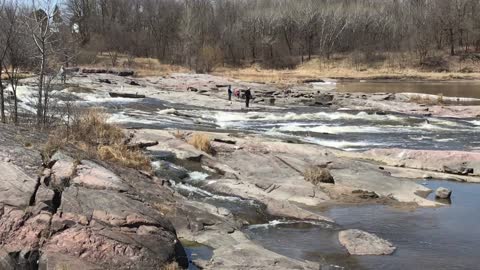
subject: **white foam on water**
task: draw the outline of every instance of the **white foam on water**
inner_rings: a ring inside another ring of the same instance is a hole
[[[195,194],[206,197],[214,197],[215,195],[207,191],[197,187],[190,185],[181,183],[177,183],[173,181],[170,181],[170,182],[174,188],[186,191],[192,194]]]
[[[388,146],[388,144],[383,143],[379,143],[367,141],[350,141],[340,140],[342,141],[336,140],[328,140],[310,137],[306,137],[305,141],[316,144],[328,147],[340,149],[344,150],[349,151],[357,150],[365,148],[370,148],[373,146]]]
[[[433,137],[425,136],[409,136],[409,138],[416,141],[431,140],[432,138]]]
[[[141,101],[143,99],[130,98],[114,97],[110,97],[110,95],[106,92],[97,92],[93,93],[71,93],[82,99],[84,101],[79,101],[79,103],[85,103],[89,104],[94,103],[109,103],[122,104]]]
[[[250,121],[282,121],[305,120],[327,120],[331,121],[338,120],[358,120],[381,121],[391,121],[402,122],[406,120],[406,118],[393,115],[385,115],[369,114],[365,112],[360,112],[356,114],[353,114],[341,112],[329,112],[307,113],[299,114],[291,112],[281,114],[275,113],[251,112],[246,113],[230,112],[218,112],[213,115],[203,113],[203,118],[213,118],[216,123],[222,127],[237,125]]]
[[[470,123],[476,126],[480,126],[480,120],[475,120],[471,121],[467,121]]]
[[[444,139],[434,139],[434,141],[441,142],[449,142],[457,140],[453,138],[446,138]]]
[[[438,118],[433,118],[429,119],[430,122],[437,125],[451,127],[460,127],[467,128],[467,126],[466,125],[461,123],[462,122],[458,122],[450,120]]]
[[[166,109],[157,111],[156,113],[160,115],[173,114],[177,113],[177,110],[173,108],[169,108],[171,109]]]
[[[216,173],[216,170],[208,166],[204,165],[202,165],[202,168],[207,171],[214,173]]]
[[[195,194],[199,195],[203,197],[211,198],[216,200],[220,200],[234,202],[246,202],[250,204],[254,204],[256,203],[252,200],[245,200],[241,198],[232,196],[229,196],[217,195],[203,189],[187,184],[182,183],[178,183],[172,180],[170,182],[172,186],[173,187],[177,189],[186,191],[190,193],[191,194]]]
[[[280,131],[301,132],[329,133],[329,134],[352,133],[384,133],[395,132],[394,130],[390,130],[384,127],[382,128],[363,126],[333,126],[323,125],[312,127],[308,127],[297,125],[291,125],[287,126],[283,126],[275,129]]]
[[[19,108],[21,108],[27,111],[31,112],[36,113],[36,109],[37,110],[35,105],[37,101],[34,95],[37,93],[36,89],[32,87],[23,85],[21,86],[17,86],[16,92],[18,100],[20,101],[18,104]],[[11,86],[10,86],[6,89],[12,90]]]
[[[396,121],[400,122],[405,120],[405,118],[393,115],[385,115],[369,114],[365,112],[360,112],[356,114],[345,113],[341,112],[327,112],[309,113],[299,114],[290,112],[285,114],[268,114],[262,119],[271,121],[294,120],[358,120],[381,121]]]
[[[429,130],[450,130],[449,128],[439,127],[441,126],[430,124],[432,123],[425,122],[419,126],[420,129]]]
[[[194,172],[190,172],[189,175],[190,180],[195,181],[203,181],[209,177],[209,175],[205,173],[196,171],[192,171]]]
[[[144,119],[127,115],[123,112],[118,112],[120,113],[115,113],[111,115],[107,121],[107,122],[112,123],[120,124],[129,123],[145,124],[149,125],[152,124],[159,123],[159,121],[155,120]]]
[[[324,228],[332,228],[332,225],[324,222],[306,221],[294,221],[276,220],[272,220],[267,223],[263,224],[257,224],[251,225],[247,228],[252,229],[267,229],[271,227],[275,227],[281,225],[306,224],[310,224],[318,226],[322,226]]]

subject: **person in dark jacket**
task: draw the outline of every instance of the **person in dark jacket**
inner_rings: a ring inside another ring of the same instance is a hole
[[[228,100],[231,101],[232,95],[233,94],[232,89],[230,84],[228,87],[228,91],[227,89],[228,93]]]
[[[251,90],[252,89],[248,88],[245,93],[245,95],[246,107],[249,108],[250,101],[252,98]]]

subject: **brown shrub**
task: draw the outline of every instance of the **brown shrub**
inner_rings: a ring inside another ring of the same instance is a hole
[[[117,145],[104,146],[100,146],[97,151],[99,158],[106,161],[111,161],[126,167],[144,170],[148,171],[152,169],[151,168],[150,159],[146,157],[142,151],[138,149],[130,149],[125,145]]]
[[[186,140],[187,134],[186,132],[178,130],[176,130],[173,135],[174,135],[174,137],[180,140]]]
[[[189,140],[188,143],[192,145],[196,148],[204,152],[209,153],[213,153],[213,150],[211,146],[211,140],[208,135],[201,133],[194,133]]]
[[[162,267],[161,270],[178,270],[182,268],[178,265],[178,263],[177,262],[173,262],[171,263],[170,263]]]
[[[310,166],[305,170],[304,175],[304,177],[306,181],[310,182],[315,185],[317,185],[320,183],[329,183],[333,184],[335,183],[334,179],[327,168],[323,168],[319,166]]]
[[[71,144],[84,151],[93,158],[99,158],[99,159],[116,163],[126,167],[150,171],[151,167],[149,158],[139,149],[129,147],[125,144],[126,140],[126,136],[122,129],[112,124],[108,123],[108,116],[104,111],[97,109],[91,109],[72,116],[72,119],[67,124],[54,130],[51,134],[47,143],[44,147],[44,158],[50,157],[54,152],[68,144]]]
[[[103,110],[97,109],[91,109],[74,118],[71,124],[68,128],[70,129],[69,139],[73,139],[75,141],[84,142],[89,145],[93,146],[106,145],[119,144],[123,143],[125,136],[122,130],[118,127],[107,122],[108,116]]]

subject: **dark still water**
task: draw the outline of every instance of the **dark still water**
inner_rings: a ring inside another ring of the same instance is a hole
[[[394,270],[407,269],[480,269],[480,254],[478,248],[480,241],[480,215],[478,211],[480,204],[480,185],[445,181],[429,181],[428,186],[432,189],[442,186],[453,189],[452,205],[446,207],[425,209],[409,210],[396,209],[384,206],[357,206],[332,208],[324,214],[332,218],[338,223],[339,227],[312,226],[307,224],[299,225],[255,226],[248,230],[251,237],[269,249],[287,256],[295,258],[321,262],[340,266],[346,269],[390,269]],[[398,249],[392,256],[349,256],[337,241],[338,231],[350,228],[361,229],[378,235],[392,242]]]
[[[414,93],[420,93],[436,95],[440,94],[451,97],[457,97],[480,98],[480,81],[466,81],[420,82],[408,82],[394,81],[390,82],[380,81],[367,81],[365,82],[341,82],[336,85],[336,90],[340,92],[352,92],[375,93],[403,93],[407,92]]]

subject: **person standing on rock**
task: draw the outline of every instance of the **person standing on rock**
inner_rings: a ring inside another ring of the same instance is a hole
[[[228,93],[228,100],[231,101],[232,95],[233,94],[232,89],[230,84],[228,87],[228,91],[227,89]]]
[[[66,82],[66,71],[63,65],[60,68],[59,74],[61,79],[61,81],[64,85]]]
[[[251,90],[252,89],[248,88],[245,93],[246,108],[249,108],[250,101],[252,98]]]

